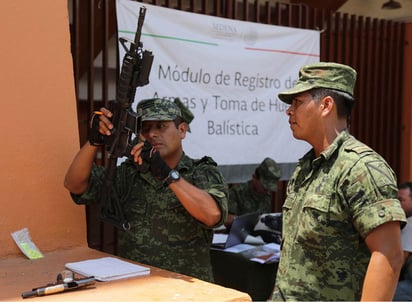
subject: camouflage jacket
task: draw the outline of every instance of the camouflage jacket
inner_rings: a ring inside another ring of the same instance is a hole
[[[319,157],[315,158],[313,150],[309,151],[299,162],[288,184],[287,197],[283,206],[283,241],[273,300],[281,298],[288,300],[360,300],[362,285],[370,257],[370,253],[364,240],[368,233],[380,225],[389,221],[406,221],[404,213],[397,198],[397,186],[395,174],[384,159],[370,148],[343,131]]]
[[[234,184],[229,190],[229,205],[228,210],[230,214],[234,214],[238,216],[248,213],[256,212],[263,213],[267,213],[271,212],[271,196],[267,195],[263,195],[258,194],[253,190],[251,181],[244,183]]]
[[[119,233],[119,255],[126,258],[168,270],[199,278],[208,281],[213,281],[212,269],[210,259],[210,248],[214,230],[205,226],[190,215],[182,205],[173,192],[160,181],[154,178],[150,172],[143,173],[138,171],[132,161],[127,160],[118,167],[113,189],[119,198],[127,220],[131,225],[131,230]],[[184,155],[176,168],[184,179],[209,193],[216,201],[222,212],[221,225],[227,216],[227,186],[214,161],[210,157],[205,157],[199,160],[194,160]],[[75,202],[79,204],[89,204],[95,202],[98,198],[105,172],[104,167],[95,166],[92,171],[88,190],[80,196],[72,195]]]

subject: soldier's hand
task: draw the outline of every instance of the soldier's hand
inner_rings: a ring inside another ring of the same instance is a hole
[[[131,152],[132,157],[133,155],[134,161],[138,166],[140,166],[143,164],[143,160],[141,156],[142,149],[144,145],[144,141],[142,140],[133,146]]]
[[[89,134],[88,138],[91,145],[98,146],[104,145],[104,135],[111,135],[111,129],[113,129],[113,125],[110,120],[112,114],[109,110],[105,108],[101,108],[100,111],[95,111],[90,121]]]
[[[160,156],[160,153],[155,149],[154,149],[148,141],[145,141],[142,149],[141,150],[140,156],[143,162],[143,166],[146,162],[149,166],[149,168],[154,177],[160,180],[163,180],[167,178],[171,170]]]
[[[102,134],[107,135],[111,135],[111,131],[113,128],[114,127],[110,119],[111,119],[113,115],[111,111],[103,107],[99,111],[103,114],[99,114],[99,132]]]

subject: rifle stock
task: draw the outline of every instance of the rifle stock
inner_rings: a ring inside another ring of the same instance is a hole
[[[137,114],[133,111],[132,107],[135,97],[137,87],[141,87],[149,84],[149,76],[153,60],[153,56],[151,51],[143,50],[143,44],[140,39],[146,11],[146,7],[141,7],[140,10],[134,42],[121,37],[119,40],[126,52],[123,60],[117,88],[117,93],[116,100],[111,108],[113,113],[112,124],[114,125],[111,136],[105,137],[105,142],[106,148],[109,154],[109,159],[102,190],[100,193],[100,199],[102,207],[101,216],[103,220],[108,222],[123,230],[129,229],[129,225],[125,218],[118,198],[112,189],[113,181],[116,171],[118,157],[130,157],[130,152],[132,148],[132,134],[139,135],[140,129],[140,122]]]

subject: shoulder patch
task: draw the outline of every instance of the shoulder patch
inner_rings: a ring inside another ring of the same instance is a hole
[[[393,172],[390,168],[385,162],[381,160],[375,159],[376,160],[366,162],[365,165],[368,170],[368,171],[375,183],[377,188],[381,188],[385,186],[396,186],[396,179]]]

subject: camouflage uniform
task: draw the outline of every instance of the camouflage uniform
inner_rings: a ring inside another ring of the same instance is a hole
[[[123,232],[119,232],[119,255],[126,258],[157,267],[191,276],[213,283],[213,277],[210,256],[210,248],[213,235],[213,228],[209,228],[197,220],[187,212],[175,195],[162,181],[155,178],[150,172],[140,172],[133,161],[128,159],[117,168],[113,188],[123,209],[125,217],[131,226],[130,230]],[[184,154],[175,169],[179,171],[181,177],[195,186],[207,192],[214,198],[222,213],[221,221],[216,225],[221,225],[227,216],[227,186],[214,161],[209,156],[196,160],[191,158]],[[101,166],[94,166],[91,173],[88,190],[79,196],[71,195],[77,204],[89,204],[98,202],[104,178],[105,168]],[[184,117],[187,112],[182,114]]]
[[[234,184],[229,191],[229,213],[239,216],[245,214],[254,212],[263,213],[271,212],[272,197],[267,194],[259,194],[254,191],[252,184],[252,180],[244,183]],[[281,170],[275,161],[270,158],[265,158],[260,165],[256,168],[255,173],[256,176],[259,180],[264,188],[273,192],[276,192],[277,188],[277,183],[281,175]]]
[[[369,147],[356,139],[344,130],[335,139],[316,159],[313,148],[300,160],[288,184],[287,197],[283,206],[283,238],[280,261],[272,300],[359,300],[361,296],[362,286],[371,255],[364,239],[372,230],[389,221],[406,221],[404,213],[397,198],[396,176],[384,159]],[[300,80],[292,90],[278,95],[284,102],[291,103],[294,94],[318,87],[330,88],[353,93],[354,78],[349,79],[348,73],[353,74],[350,68],[332,63],[318,63],[300,71]],[[328,82],[329,76],[332,80]]]
[[[208,281],[213,281],[209,250],[214,231],[196,220],[187,212],[171,190],[163,185],[162,181],[155,179],[150,172],[142,173],[138,171],[132,161],[128,160],[119,166],[114,189],[120,200],[127,220],[131,225],[131,230],[124,232],[119,232],[119,255],[123,257],[143,263],[195,277]],[[212,195],[223,212],[227,211],[227,190],[224,181],[213,160],[208,157],[204,157],[200,160],[194,160],[185,155],[176,168],[184,179]],[[88,191],[79,196],[72,196],[77,204],[89,204],[98,199],[104,175],[104,168],[95,166],[93,170]]]
[[[271,212],[271,203],[272,201],[271,196],[264,194],[258,194],[253,190],[252,185],[252,181],[247,181],[249,182],[236,184],[231,187],[229,191],[229,205],[228,212],[235,215],[239,216],[248,213],[256,212],[261,213],[266,213]]]
[[[283,244],[276,282],[276,286],[287,300],[360,300],[363,280],[370,257],[370,253],[364,241],[367,234],[379,225],[389,221],[404,221],[404,214],[397,198],[396,180],[393,171],[379,155],[370,148],[343,131],[327,149],[316,160],[312,151],[302,158],[288,184],[286,201],[283,206]]]

